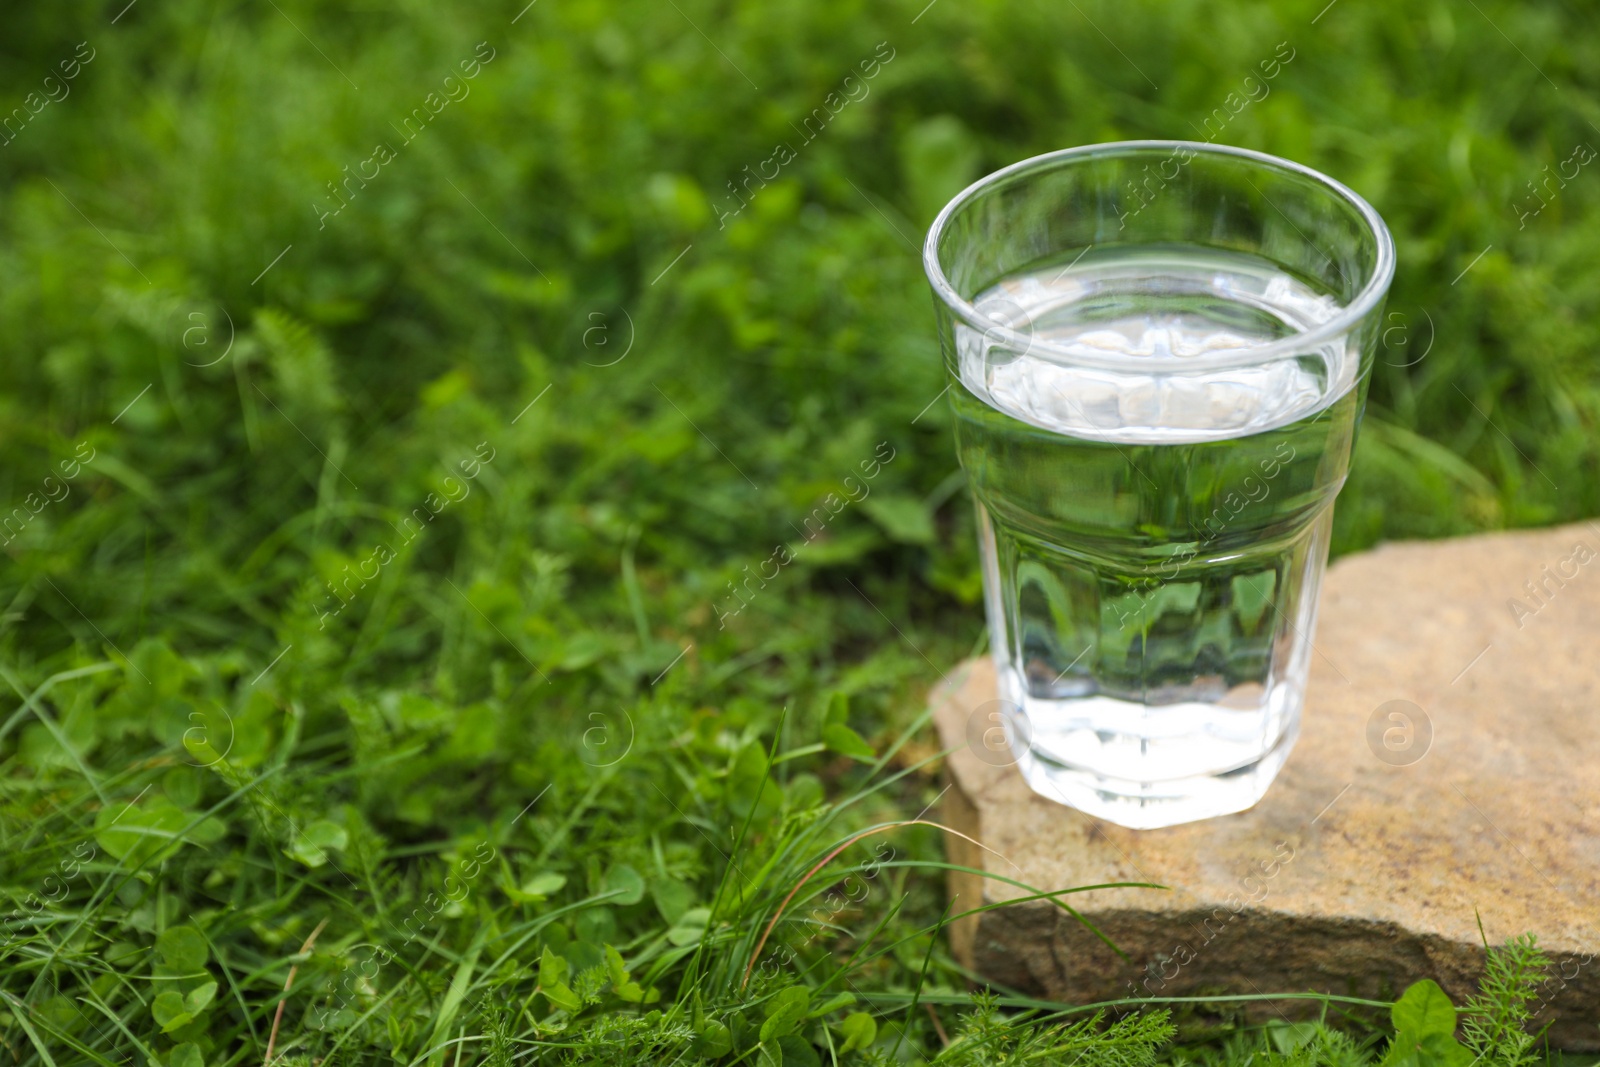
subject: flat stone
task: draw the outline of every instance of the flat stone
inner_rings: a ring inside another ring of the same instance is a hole
[[[1440,542],[1395,543],[1335,562],[1325,580],[1301,738],[1265,799],[1248,812],[1166,829],[1137,831],[1097,820],[1032,792],[1004,750],[984,747],[996,677],[989,659],[963,663],[931,696],[953,787],[945,797],[944,820],[985,847],[949,838],[951,860],[1045,890],[1118,882],[1156,882],[1170,889],[1102,889],[1063,898],[1130,956],[1128,964],[1064,910],[1038,901],[963,918],[951,931],[957,959],[1000,985],[1075,1004],[1120,998],[1316,991],[1386,1000],[1424,976],[1438,981],[1458,1004],[1474,991],[1485,958],[1478,916],[1491,944],[1531,931],[1556,961],[1541,991],[1553,1045],[1580,1051],[1600,1046],[1600,528],[1588,523],[1541,531],[1491,534]],[[957,873],[950,880],[956,911],[1028,895],[1005,882]],[[1249,1007],[1253,1019],[1310,1014],[1315,1002],[1278,1001]]]

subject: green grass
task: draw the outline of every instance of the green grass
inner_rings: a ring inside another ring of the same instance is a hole
[[[0,50],[0,118],[21,106],[0,149],[1,502],[5,510],[0,723],[0,882],[11,902],[0,957],[0,1040],[14,1063],[254,1064],[273,1052],[305,1063],[717,1062],[1071,1062],[1131,1067],[1160,1059],[1346,1067],[1387,1055],[1367,1006],[1326,1004],[1344,1031],[1243,1029],[1230,1009],[1178,1005],[1176,1045],[1159,1009],[1097,1024],[971,995],[938,927],[948,918],[939,830],[903,825],[858,842],[803,884],[809,868],[852,834],[909,819],[938,795],[938,758],[920,711],[928,685],[982,642],[974,536],[942,410],[931,311],[914,246],[939,203],[978,173],[1052,147],[1118,138],[1188,135],[1285,41],[1295,57],[1219,139],[1293,157],[1353,184],[1391,222],[1401,261],[1353,476],[1338,506],[1335,548],[1577,519],[1600,511],[1598,169],[1587,163],[1529,219],[1530,191],[1584,145],[1600,145],[1600,43],[1581,14],[1560,4],[1278,5],[1029,2],[673,4],[522,3],[347,5],[142,0],[9,11]],[[871,495],[829,519],[825,539],[790,562],[779,546],[867,463]],[[768,163],[785,142],[795,157],[733,217],[728,183]],[[855,94],[808,143],[798,126],[836,90]],[[1519,1057],[1512,1010],[1474,1015]],[[799,885],[759,955],[761,933]]]

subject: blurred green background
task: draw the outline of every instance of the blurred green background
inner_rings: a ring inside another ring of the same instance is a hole
[[[618,861],[708,898],[733,840],[723,801],[769,744],[811,745],[837,693],[855,731],[879,749],[918,714],[928,685],[983,641],[972,518],[948,434],[932,318],[917,247],[946,198],[986,171],[1055,147],[1132,137],[1197,138],[1218,108],[1231,116],[1218,140],[1287,156],[1341,179],[1374,203],[1393,229],[1400,260],[1353,475],[1337,506],[1336,554],[1394,539],[1556,523],[1600,511],[1600,256],[1596,8],[1586,3],[1180,3],[1022,0],[486,3],[116,0],[10,8],[0,37],[0,337],[0,499],[7,511],[0,662],[17,697],[0,727],[6,891],[20,903],[75,842],[96,856],[67,886],[68,918],[25,922],[0,964],[7,996],[56,1005],[50,1024],[120,1060],[134,1046],[68,1010],[90,986],[163,1063],[174,1042],[96,960],[145,973],[162,932],[192,919],[239,982],[183,1034],[206,1059],[258,1056],[286,961],[322,918],[330,946],[397,929],[402,902],[480,840],[498,841],[502,867],[416,967],[417,1016],[380,1014],[349,1046],[418,1051],[475,930],[601,885]],[[882,471],[800,559],[777,562],[807,516],[875,455]],[[854,774],[844,758],[787,765],[782,812],[804,811]],[[934,766],[919,767],[884,802],[909,814],[938,793]],[[615,915],[618,943],[683,908]],[[907,914],[943,907],[937,874],[915,881]],[[178,838],[148,852],[129,826]],[[18,1014],[0,1032],[29,1056]],[[523,892],[546,874],[568,888]],[[308,962],[301,983],[337,977]],[[904,751],[934,752],[925,730]]]

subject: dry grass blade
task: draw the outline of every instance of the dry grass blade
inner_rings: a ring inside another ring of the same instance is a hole
[[[264,1067],[271,1063],[278,1033],[287,999],[297,972],[299,959],[304,957],[309,953],[321,931],[327,926],[328,919],[324,918],[312,931],[297,954],[296,962],[291,964],[275,1014],[263,1062]]]
[[[805,884],[825,866],[851,845],[867,837],[892,830],[915,825],[931,826],[954,835],[1007,862],[1012,862],[1001,854],[967,835],[942,824],[928,820],[915,819],[891,823],[854,834],[836,847],[814,865],[796,884],[784,898],[767,924],[744,970],[741,989],[748,985],[750,974],[773,929],[782,916],[789,903]]]

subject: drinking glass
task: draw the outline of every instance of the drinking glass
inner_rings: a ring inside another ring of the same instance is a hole
[[[1027,159],[979,180],[946,205],[928,233],[923,260],[934,294],[958,452],[976,501],[987,611],[1003,726],[1011,756],[1036,792],[1120,825],[1150,829],[1244,810],[1263,797],[1297,738],[1334,499],[1345,480],[1395,257],[1392,240],[1375,210],[1348,187],[1302,165],[1250,150],[1190,142],[1140,141],[1078,147]]]

